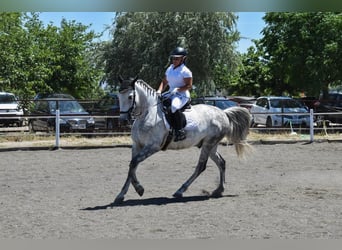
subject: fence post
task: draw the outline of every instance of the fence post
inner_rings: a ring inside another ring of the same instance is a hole
[[[310,142],[313,142],[314,140],[314,124],[313,113],[313,109],[310,109]]]
[[[60,145],[60,112],[59,107],[57,110],[56,108],[56,113],[55,128],[56,132],[55,130],[55,140],[56,138],[55,145],[55,149],[59,149]]]

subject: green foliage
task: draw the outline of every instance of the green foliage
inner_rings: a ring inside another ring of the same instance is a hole
[[[101,94],[101,90],[99,86],[99,82],[102,72],[97,61],[93,59],[95,52],[96,44],[92,41],[98,36],[93,32],[87,32],[88,27],[74,21],[70,21],[62,20],[60,27],[57,27],[50,24],[45,27],[39,19],[39,14],[35,13],[28,14],[18,13],[0,13],[0,90],[12,92],[16,94],[22,99],[31,99],[35,94],[45,92],[62,92],[71,94],[77,98],[90,98]]]
[[[273,92],[268,85],[270,81],[271,77],[267,63],[262,57],[263,55],[260,51],[255,49],[254,47],[249,47],[247,53],[241,55],[241,63],[239,66],[237,74],[234,75],[231,81],[230,90],[230,95],[237,95],[254,96],[267,95]]]
[[[274,94],[281,94],[285,92],[294,95],[300,92],[304,91],[309,95],[318,95],[320,91],[327,92],[329,86],[333,86],[339,84],[342,78],[342,15],[339,13],[322,12],[306,13],[267,13],[264,18],[267,25],[263,30],[264,37],[260,40],[260,47],[268,64],[272,78],[271,83],[269,86]]]
[[[238,34],[235,30],[235,23],[236,19],[235,15],[231,13],[167,12],[163,13],[159,12],[152,12],[136,13],[129,12],[127,13],[117,13],[113,30],[113,40],[111,44],[107,46],[104,56],[106,63],[105,69],[107,80],[110,84],[115,85],[119,74],[125,77],[133,77],[137,75],[153,86],[156,87],[160,82],[169,63],[169,56],[171,51],[177,46],[184,46],[188,51],[187,65],[193,71],[194,85],[198,94],[206,94],[211,91],[215,91],[214,74],[220,64],[229,69],[228,73],[233,71],[233,67],[237,65],[238,58],[234,49],[234,44],[238,39]]]

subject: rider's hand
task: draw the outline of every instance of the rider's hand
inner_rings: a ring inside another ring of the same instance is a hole
[[[161,95],[161,91],[159,90],[157,90],[156,93],[159,98]]]
[[[178,92],[179,88],[174,88],[171,92],[171,94],[176,94]]]

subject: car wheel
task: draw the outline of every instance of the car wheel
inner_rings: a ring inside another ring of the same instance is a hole
[[[268,128],[272,128],[273,127],[272,122],[272,121],[271,117],[267,117],[266,123],[266,127]]]

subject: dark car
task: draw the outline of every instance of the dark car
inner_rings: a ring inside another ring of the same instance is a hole
[[[315,102],[314,107],[314,108],[316,119],[317,124],[319,124],[323,121],[326,121],[326,125],[330,125],[330,122],[335,123],[342,123],[342,92],[330,92],[327,97],[328,98],[323,98],[322,94],[317,102]],[[325,113],[331,113],[329,114],[324,114]],[[319,114],[319,113],[323,113],[323,114]]]
[[[101,129],[115,131],[126,131],[130,130],[130,125],[126,122],[119,120],[120,112],[120,108],[118,95],[115,93],[107,93],[104,97],[94,104],[92,108],[88,109],[89,113],[93,116],[95,121],[95,125],[97,129]]]
[[[67,97],[54,97],[51,94],[50,97],[39,99],[39,98],[34,101],[34,106],[30,113],[29,123],[29,128],[30,132],[41,131],[55,131],[56,123],[55,117],[57,108],[58,107],[60,111],[60,132],[93,132],[95,128],[95,121],[85,109],[80,105],[78,101],[73,98]]]
[[[223,110],[227,108],[235,106],[239,106],[240,105],[236,102],[228,99],[224,97],[215,97],[209,96],[211,97],[201,97],[193,99],[192,99],[191,103],[192,105],[201,104],[205,104],[215,106]]]

